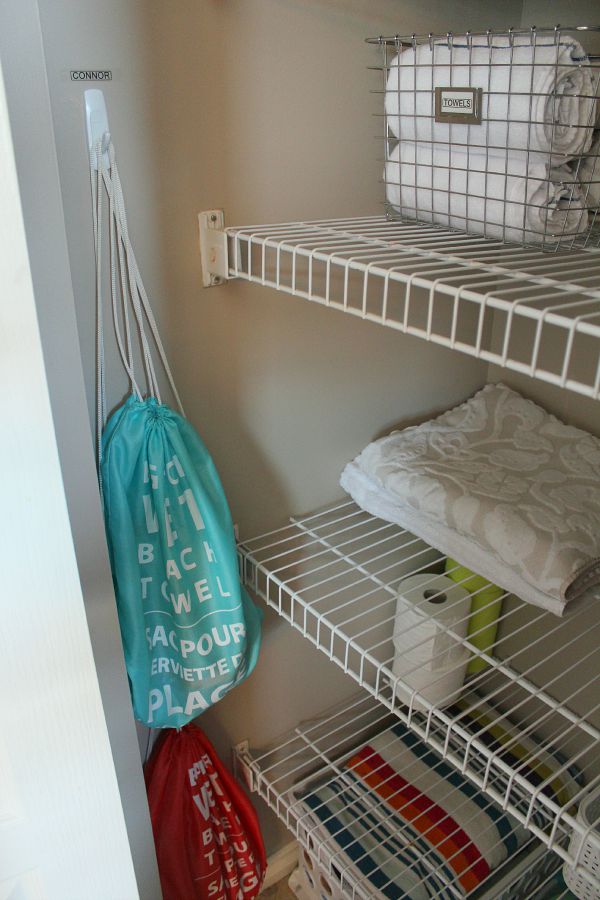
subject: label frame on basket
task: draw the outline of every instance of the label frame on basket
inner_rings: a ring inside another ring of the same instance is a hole
[[[450,87],[436,86],[435,90],[435,121],[439,123],[458,124],[481,124],[482,118],[481,112],[482,108],[482,88],[468,87]]]

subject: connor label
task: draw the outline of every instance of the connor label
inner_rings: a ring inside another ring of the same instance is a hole
[[[113,77],[113,74],[111,70],[90,69],[78,69],[76,70],[70,70],[70,79],[73,81],[85,81],[90,82],[111,81]]]

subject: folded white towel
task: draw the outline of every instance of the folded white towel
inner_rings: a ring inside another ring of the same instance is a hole
[[[549,238],[580,233],[587,228],[588,216],[581,186],[574,174],[565,165],[552,167],[541,158],[529,160],[525,152],[516,151],[511,155],[494,156],[461,148],[401,141],[395,148],[386,164],[384,173],[387,200],[399,215],[508,241],[541,242]]]
[[[398,524],[491,581],[527,601],[562,616],[565,605],[600,583],[600,440],[564,423],[502,384],[487,386],[465,403],[424,424],[395,432],[368,445],[343,471],[340,483],[359,505],[372,514]]]
[[[528,35],[515,35],[512,48],[507,37],[473,38],[470,49],[465,36],[454,36],[451,50],[445,40],[422,44],[402,52],[391,61],[385,97],[386,121],[394,135],[403,139],[476,145],[490,148],[490,152],[509,148],[552,153],[561,162],[566,157],[588,152],[597,114],[598,73],[594,73],[583,48],[573,37],[563,35],[557,45],[552,37],[537,37],[534,47]],[[482,125],[438,123],[434,122],[434,90],[435,86],[472,87],[482,88]]]
[[[572,165],[573,170],[577,175],[582,185],[583,196],[586,200],[586,205],[593,211],[600,206],[600,131],[591,145],[589,153],[584,159],[579,162],[575,161]]]

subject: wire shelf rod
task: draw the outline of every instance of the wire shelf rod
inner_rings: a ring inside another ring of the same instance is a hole
[[[299,735],[307,747],[313,751],[315,760],[321,759],[332,772],[332,777],[347,781],[346,785],[352,793],[353,784],[348,781],[347,775],[334,758],[330,755],[330,751],[324,752],[315,741],[311,740],[305,732],[299,732]],[[353,817],[355,825],[366,819],[369,813],[377,812],[378,825],[394,824],[394,810],[385,810],[382,814],[378,809],[376,801],[372,801],[368,812],[358,813]],[[427,773],[423,773],[415,778],[412,774],[412,770],[419,770],[416,762],[403,770],[403,775],[417,789],[426,786]],[[444,760],[439,759],[435,765],[430,767],[430,771],[443,770],[445,766]],[[394,808],[396,813],[403,813],[410,805],[410,801],[406,801],[402,806]],[[365,837],[375,830],[375,825],[370,828],[366,827],[358,837]],[[292,777],[303,767],[299,766],[286,772],[286,777]],[[399,788],[387,795],[388,802],[401,793]],[[455,807],[455,813],[466,806],[469,800],[465,799]],[[356,795],[356,801],[366,803],[369,799]],[[487,810],[495,805],[488,801],[482,809]],[[433,848],[421,858],[426,861],[429,855],[433,855]],[[382,749],[394,745],[392,737]],[[515,835],[517,830],[513,827],[507,837]],[[387,758],[387,762],[392,762],[399,754]],[[277,783],[278,779],[270,781],[277,791]],[[327,824],[332,818],[321,819],[322,824]],[[422,833],[424,838],[434,826]],[[366,853],[353,861],[357,862],[365,857]],[[448,793],[452,793],[456,790],[449,786]],[[290,806],[300,805],[300,800],[295,803]],[[306,812],[304,816],[308,819],[310,813]],[[470,819],[465,819],[464,824],[468,823]],[[449,863],[454,856],[447,859]],[[309,780],[315,779],[313,774]],[[497,843],[502,843],[500,838]],[[382,782],[386,784],[386,778]],[[533,842],[533,838],[528,843]],[[432,871],[437,871],[436,867]],[[427,812],[427,809],[421,811]]]
[[[360,569],[352,557],[344,555],[345,560],[353,570],[357,570],[362,571],[365,577],[360,579],[355,579],[354,585],[365,581],[372,580],[373,575],[381,576],[389,567],[378,570],[374,573]],[[327,552],[327,548],[332,551],[335,549],[326,541],[321,538],[314,537],[306,546],[315,545],[321,542],[326,548],[326,550],[303,557],[303,562],[309,561]],[[346,606],[350,606],[372,594],[375,589],[374,589],[334,608],[328,611],[328,615],[332,615]],[[302,575],[286,579],[285,583],[288,587],[299,578],[303,578],[325,568],[327,564],[324,564],[316,569],[303,569]],[[269,571],[275,574],[280,574],[291,565],[289,564],[275,569],[272,564],[275,557],[272,556],[262,560],[263,565],[269,565]],[[325,595],[320,591],[317,599],[311,604],[313,607],[329,597],[345,590],[347,588],[341,587]],[[321,580],[311,585],[304,593],[320,588],[324,584],[334,578],[339,577],[339,575],[334,575],[329,578]],[[361,553],[374,547],[386,542],[388,539],[381,539],[374,544],[367,544],[361,548]],[[389,598],[374,606],[369,606],[369,614],[381,607],[391,602]],[[422,554],[427,553],[429,549],[428,548],[409,557],[404,557],[402,561],[407,562],[417,558]],[[388,582],[391,589],[392,598],[396,599],[397,591],[394,586],[399,579]],[[338,623],[338,627],[342,628],[355,618],[359,618],[364,612],[342,622]],[[355,543],[360,537],[354,537],[349,540],[337,545],[337,549],[351,543]],[[414,539],[400,546],[403,549],[415,543],[424,544],[418,539]],[[435,560],[431,560],[428,565],[444,562],[445,556],[440,556]],[[369,558],[368,563],[370,564],[388,554],[380,554],[379,556]],[[404,530],[396,531],[397,536],[412,535]],[[329,540],[334,536],[340,533],[339,530],[328,535]],[[292,521],[297,523],[298,527],[302,528],[301,520],[294,519]],[[378,577],[377,583],[387,589],[388,584],[383,584]],[[382,621],[385,623],[392,623],[394,616]],[[479,591],[474,591],[469,594],[471,600]],[[278,555],[281,556],[289,555],[289,550]],[[370,532],[369,536],[378,531],[379,529]],[[416,570],[412,567],[411,571],[413,575]],[[391,523],[387,523],[388,528],[392,527]],[[365,523],[362,522],[355,525],[354,527]],[[388,552],[391,553],[395,552],[395,549]],[[366,649],[374,649],[372,646]],[[500,639],[497,644],[501,643]]]
[[[436,344],[483,360],[495,364],[502,365],[521,374],[530,375],[531,364],[512,359],[502,362],[502,355],[488,350],[475,351],[473,346],[463,341],[458,341],[436,333],[431,335],[429,340]],[[389,318],[383,319],[380,314],[365,313],[360,309],[355,309],[296,289],[295,296],[339,310],[377,324],[382,324],[393,329],[422,339],[427,337],[425,329],[410,325],[406,326]],[[596,377],[593,387],[572,377],[565,380],[562,376],[548,370],[537,368],[536,378],[552,385],[563,388],[596,400],[600,395],[600,377]],[[249,277],[245,276],[246,280],[279,290],[291,291],[278,285],[274,282],[264,281],[255,276]],[[585,322],[581,329],[582,333],[596,336],[596,329],[585,328]],[[529,317],[534,318],[533,314]]]
[[[514,36],[530,36],[533,41],[538,33],[554,31],[558,35],[573,32],[595,32],[600,31],[600,26],[588,25],[557,25],[552,28],[537,29],[535,25],[521,28],[502,29],[469,30],[468,34],[471,39],[483,37],[487,40],[495,36],[508,37],[509,32]],[[391,43],[394,47],[399,43],[406,43],[411,46],[420,41],[426,42],[439,40],[446,40],[453,37],[453,32],[447,32],[417,34],[413,33],[403,35],[399,34],[366,38],[365,42],[371,44]]]
[[[403,805],[382,813],[374,802],[369,803],[370,809],[361,813],[359,805],[368,803],[368,798],[357,796],[354,802],[350,801],[348,808],[352,811],[356,806],[356,812],[353,818],[355,828],[367,819],[368,814],[377,813],[377,823],[361,830],[354,843],[372,835],[384,825],[394,826],[395,813],[404,813],[412,802],[407,800]],[[327,759],[326,755],[322,754],[317,744],[310,741],[305,738],[306,744],[313,750],[316,758],[321,758],[328,763],[337,777],[346,782],[346,786],[352,788],[345,773]],[[442,863],[435,860],[435,849],[433,846],[421,856],[419,862],[425,863],[432,875],[441,874]],[[413,779],[412,772],[418,766],[414,763],[403,770],[403,775],[417,789],[426,786],[426,773]],[[465,798],[454,807],[455,814],[469,805],[469,800]],[[445,860],[452,865],[452,861],[457,859],[462,850],[458,849]],[[422,833],[422,837],[433,836],[436,825],[432,825]],[[442,759],[429,769],[434,772],[446,767]],[[353,863],[359,863],[369,857],[368,851],[363,851],[362,855],[354,859]],[[399,788],[387,796],[388,801],[392,800],[402,792]],[[333,813],[329,818],[320,818],[323,826],[335,820]],[[462,824],[467,825],[477,819],[474,812],[470,819],[466,817]],[[518,831],[514,826],[505,837],[514,837]],[[494,804],[490,801],[483,807],[483,811],[494,808]],[[460,831],[458,824],[455,829],[446,836],[450,838]],[[462,874],[473,869],[473,864],[462,870]],[[382,888],[388,887],[394,883],[390,878]],[[435,806],[431,801],[430,806],[422,811],[426,813]],[[416,868],[417,860],[408,867],[409,870]],[[531,838],[524,845],[536,843],[535,839]],[[501,845],[504,841],[499,837],[496,845]],[[449,795],[457,789],[449,788]],[[396,758],[392,756],[387,762],[392,762]],[[383,778],[383,785],[389,780],[389,775],[387,780]],[[388,747],[393,742],[389,740]],[[491,830],[491,824],[486,827]]]
[[[231,239],[276,247],[280,243],[291,242],[296,239],[309,237],[336,241],[343,239],[346,243],[354,241],[375,246],[405,248],[418,256],[428,249],[445,261],[453,258],[447,249],[435,251],[435,246],[465,247],[465,253],[481,256],[499,255],[508,262],[514,258],[550,266],[557,258],[566,262],[578,257],[589,258],[595,255],[591,250],[565,250],[549,256],[538,250],[479,236],[467,234],[456,229],[449,229],[417,222],[396,222],[380,215],[369,219],[340,220],[341,226],[347,226],[347,222],[356,221],[356,228],[342,227],[338,228],[336,220],[319,220],[264,226],[236,226],[228,228],[226,232]],[[273,245],[268,241],[277,241]]]
[[[379,736],[379,750],[388,756],[394,745],[391,725],[382,731],[380,727],[390,718],[376,713],[374,718],[364,700],[353,700],[346,709],[296,728],[294,735],[284,740],[280,746],[251,758],[246,751],[243,763],[252,769],[255,789],[272,804],[288,826],[294,830],[302,845],[307,848],[320,865],[332,872],[334,867],[339,871],[343,859],[324,842],[318,830],[322,824],[331,823],[331,819],[321,816],[319,825],[302,804],[302,793],[313,784],[321,785],[341,781],[347,791],[354,811],[353,819],[359,826],[356,840],[369,835],[385,835],[379,829],[395,825],[393,809],[381,808],[382,799],[369,796],[362,796],[341,765],[355,754],[348,742],[350,731],[355,745],[369,744],[369,735],[376,731]],[[403,770],[407,780],[418,790],[425,787],[426,773],[418,774],[417,761]],[[444,771],[445,762],[441,759],[431,766],[431,771]],[[427,852],[424,858],[436,868],[435,854]],[[524,846],[532,846],[538,842],[532,837],[525,839]],[[454,811],[456,815],[465,803],[462,797]],[[307,750],[318,765],[316,770],[307,757]],[[402,813],[407,809],[407,802],[403,802],[396,811]],[[391,789],[388,799],[393,800],[399,791]],[[393,752],[388,761],[392,764],[398,757]],[[492,804],[487,800],[483,809],[488,810]],[[345,873],[352,881],[352,872],[348,868]],[[512,828],[509,837],[518,833]],[[322,802],[314,808],[322,809]],[[276,760],[269,764],[271,755]],[[384,784],[389,783],[382,774]],[[457,789],[449,788],[448,793]]]
[[[528,822],[536,809],[545,808],[549,815],[555,816],[555,832],[559,825],[561,829],[570,818],[567,810],[559,810],[538,791],[532,792],[531,785],[524,784],[519,771],[515,772],[509,767],[503,768],[502,761],[498,760],[476,741],[471,733],[461,732],[460,721],[444,715],[443,711],[433,708],[429,709],[425,728],[417,719],[413,702],[409,705],[408,714],[399,706],[398,689],[397,685],[390,684],[391,698],[385,694],[387,688],[380,678],[387,673],[391,676],[390,682],[395,680],[386,663],[391,659],[382,660],[372,653],[365,652],[364,642],[344,633],[342,628],[336,635],[335,626],[326,617],[334,611],[318,609],[323,595],[322,582],[327,579],[327,568],[319,564],[318,582],[321,586],[313,603],[306,602],[306,592],[311,591],[314,586],[309,579],[306,585],[295,590],[283,577],[288,567],[292,572],[296,561],[294,553],[302,552],[302,545],[298,545],[299,536],[306,540],[305,530],[297,522],[286,526],[279,533],[275,530],[243,545],[244,555],[244,568],[249,586],[256,590],[316,647],[324,652],[343,669],[353,676],[373,696],[405,722],[444,754],[453,756],[453,764],[461,768],[466,767],[466,775],[473,780],[487,784],[492,774],[498,769],[505,775],[506,790],[498,793],[495,799],[511,808],[511,791],[515,784],[531,798],[524,820]],[[547,711],[537,718],[548,726],[549,734],[544,735],[543,748],[549,748],[555,735],[573,743],[577,734],[586,733],[593,741],[597,741],[599,732],[586,719],[584,715],[576,715],[566,705],[582,693],[586,684],[573,686],[559,702],[532,684],[530,696],[542,701]],[[360,526],[366,527],[380,521],[360,513],[355,519],[350,518],[352,503],[336,504],[328,520],[327,511],[313,514],[305,518],[310,521],[309,558],[314,559],[318,542],[323,540],[322,527],[334,533],[344,529],[348,522],[353,522],[353,528],[343,536],[344,549],[342,562],[347,571],[353,570],[354,585],[357,581],[355,567],[356,559],[348,550],[357,540],[360,545]],[[491,663],[507,683],[496,688],[490,696],[506,694],[507,684],[512,692],[526,688],[526,684],[504,660],[499,664],[492,656]],[[385,550],[385,537],[378,541],[371,541],[368,531],[362,535],[363,545],[367,543],[369,548],[366,560],[364,555],[358,559],[367,567],[372,561],[372,557],[376,555],[378,564],[377,570],[381,575],[379,562],[382,552],[372,553],[379,547]],[[260,559],[262,549],[267,558],[272,554],[274,545],[278,555],[285,561],[286,551],[291,545],[290,562],[279,567],[281,576],[274,576],[270,566]],[[488,763],[483,777],[478,775],[473,779],[469,759],[471,752],[478,752]],[[335,651],[331,639],[328,646],[327,634],[341,639],[346,649],[345,653],[341,655]],[[586,653],[582,660],[576,661],[569,666],[569,677],[574,671],[584,670],[590,654]],[[348,654],[349,650],[356,651],[361,665],[359,670],[354,669],[349,662]],[[569,622],[577,624],[579,618],[585,624],[585,609],[575,610],[575,616],[569,616]],[[368,663],[372,664],[377,676],[373,685],[373,678],[363,677],[364,667]],[[365,568],[365,574],[360,573],[359,583],[368,585],[374,573]],[[568,729],[551,721],[554,714],[567,717]],[[368,598],[369,594],[381,589],[377,584],[369,591],[360,590],[360,599]],[[530,720],[523,725],[524,734],[529,734],[533,729],[533,711]],[[342,602],[333,608],[336,612],[347,603],[348,609],[352,610],[352,600],[346,601],[341,596]],[[384,609],[393,602],[393,596],[389,600],[377,601],[375,605]],[[592,744],[577,749],[577,758],[586,755]],[[539,664],[534,660],[525,671],[527,675],[535,672]],[[462,751],[457,755],[451,744],[458,737]],[[332,585],[327,594],[337,593],[335,578],[327,582]],[[512,635],[532,625],[530,623],[513,628]],[[284,607],[284,597],[293,604],[289,614]],[[558,634],[561,624],[552,618],[554,632]],[[518,701],[512,704],[517,708],[526,707],[526,700]],[[275,602],[271,594],[274,585],[280,598]],[[318,622],[316,638],[310,617]],[[543,646],[542,636],[529,644]],[[523,652],[521,648],[509,659],[509,663]],[[259,584],[261,568],[266,585]],[[540,621],[546,614],[540,612],[534,621]],[[298,622],[298,610],[302,610],[303,621]],[[442,728],[441,739],[436,733],[438,727]],[[596,710],[595,706],[587,711],[588,716]],[[352,615],[351,611],[343,622],[347,623]],[[574,644],[575,638],[570,637],[568,645]],[[545,685],[549,687],[554,686],[554,679]],[[477,680],[484,682],[485,678],[482,674]],[[291,579],[296,580],[298,576],[295,571]],[[518,609],[506,615],[517,615]],[[394,580],[386,583],[393,588]],[[500,723],[503,718],[499,713],[497,718]],[[247,575],[254,570],[254,577]],[[438,555],[435,560],[444,559]],[[402,532],[397,529],[396,536]],[[548,843],[547,833],[544,841]],[[551,841],[556,839],[556,832]]]
[[[563,251],[549,256],[538,250],[480,236],[468,235],[461,231],[417,222],[395,222],[380,215],[367,222],[357,220],[357,228],[337,227],[335,221],[313,221],[265,226],[243,227],[236,226],[225,229],[229,238],[241,242],[262,244],[272,241],[275,248],[278,242],[289,241],[291,247],[293,241],[309,237],[313,240],[360,242],[366,245],[383,247],[390,246],[412,250],[415,255],[420,255],[425,250],[429,249],[447,259],[452,256],[447,249],[436,251],[435,246],[464,247],[466,253],[495,253],[508,260],[514,257],[530,260],[545,261],[548,266],[554,258],[567,259],[575,253],[587,255],[594,252],[589,250]]]
[[[511,661],[511,656],[501,662],[488,654],[481,652],[479,656],[489,665],[503,674],[509,674],[512,680],[540,699],[555,711],[561,711],[565,718],[574,723],[577,717],[572,712],[556,702],[550,695],[543,691],[525,677],[539,667],[540,663],[536,663],[523,673],[519,673],[516,679],[514,670],[508,668],[505,664]],[[339,552],[336,547],[328,543],[324,538],[320,538],[326,547],[337,556],[345,561],[353,571],[357,571],[374,581],[378,587],[382,587],[390,593],[395,600],[398,592],[394,587],[373,576],[362,566],[351,557]],[[364,631],[353,635],[353,641],[357,647],[361,648],[361,652],[366,652],[370,658],[375,658],[372,653],[380,644],[387,643],[387,640],[370,646],[365,646],[357,641],[362,638],[366,632],[387,624],[392,626],[396,617],[395,611],[391,616],[374,624]],[[543,621],[545,613],[539,613],[537,618],[506,635],[506,640],[523,630],[529,630],[532,624]],[[334,626],[334,630],[339,638],[347,639],[343,628],[351,623],[352,619],[346,619]],[[561,626],[560,621],[551,631],[546,633],[535,641],[530,642],[529,647],[533,647],[537,643],[547,639],[549,634],[560,632]],[[561,653],[564,648],[577,642],[579,635],[575,635],[568,643],[564,644],[552,654],[545,656],[545,661]],[[580,723],[582,728],[586,731],[596,740],[600,740],[600,731],[585,723]],[[461,644],[465,642],[456,632],[451,629],[444,627],[444,631]],[[587,612],[586,608],[581,608],[576,612],[575,620],[580,617],[585,618]],[[498,617],[498,622],[505,620],[512,614],[510,612]],[[378,664],[384,666],[393,661],[393,656]],[[370,606],[367,611],[362,611],[361,616],[374,611]],[[406,674],[410,674],[418,669],[416,665],[413,669],[409,669]],[[317,538],[313,531],[308,531],[312,538]],[[523,653],[518,651],[513,655],[513,659]],[[398,678],[391,673],[388,669],[390,678]],[[597,679],[593,677],[588,684],[592,684]],[[496,642],[496,647],[501,643],[502,639]],[[461,621],[468,621],[468,615]],[[293,519],[301,528],[301,524]],[[600,627],[598,622],[594,627]],[[436,575],[431,575],[433,580]],[[470,592],[469,597],[474,596]],[[411,574],[415,573],[411,569]],[[334,611],[329,611],[329,615]],[[399,679],[401,684],[403,679]],[[417,627],[413,624],[412,628]],[[290,583],[286,581],[286,585]]]
[[[593,300],[600,301],[600,288],[592,288],[574,283],[558,281],[547,276],[534,274],[519,270],[510,272],[504,266],[467,260],[460,257],[440,255],[436,256],[426,249],[411,251],[415,257],[428,257],[429,263],[435,259],[459,268],[475,268],[479,270],[471,275],[461,276],[458,272],[453,278],[481,278],[481,269],[489,279],[491,276],[504,276],[512,280],[522,280],[534,285],[551,287],[558,292],[578,293],[589,297]],[[367,260],[374,251],[366,249],[358,256],[347,258],[319,250],[309,250],[301,245],[285,245],[285,249],[293,255],[316,259],[321,262],[331,262],[346,271],[365,272],[363,257]],[[415,277],[409,276],[400,268],[395,267],[390,271],[378,265],[372,265],[369,270],[370,275],[380,278],[387,278],[406,284],[410,281],[411,286],[431,289],[431,280],[427,278],[428,270]],[[251,271],[246,275],[239,269],[232,268],[230,273],[234,277],[243,277],[275,288],[275,281],[254,275]],[[481,299],[481,293],[463,287],[460,292],[463,299],[479,303]],[[494,295],[489,299],[489,305],[493,308],[505,311],[511,308],[509,304]],[[456,290],[444,280],[439,282],[437,286],[438,292],[448,296],[454,296]],[[547,319],[549,323],[564,327],[569,321],[567,317],[552,316]],[[582,332],[596,336],[600,336],[600,327],[582,327]],[[265,239],[265,246],[275,249],[279,246],[270,239]],[[536,312],[523,310],[523,316],[537,318]],[[400,262],[407,252],[400,249]],[[302,291],[293,291],[302,296]],[[475,284],[486,284],[486,280]],[[410,262],[410,257],[403,261]],[[431,274],[438,274],[433,269]]]
[[[561,293],[582,294],[594,301],[600,301],[600,291],[594,290],[587,291],[585,287],[568,282],[560,282],[541,276],[526,276],[539,287],[549,286]],[[370,265],[369,274],[382,277],[388,280],[397,280],[415,287],[424,287],[431,290],[431,281],[423,276],[410,276],[410,282],[406,275],[395,268],[391,271],[383,269],[375,265]],[[478,286],[487,286],[487,281],[477,280],[471,288],[461,285],[458,290],[461,299],[480,304],[483,296],[471,289]],[[511,303],[496,295],[503,289],[497,288],[495,293],[486,295],[486,306],[508,312],[511,308]],[[567,316],[559,316],[551,311],[546,313],[545,319],[548,323],[567,329],[571,327],[571,319]],[[435,286],[439,292],[449,296],[456,296],[457,289],[443,281],[438,281]],[[579,324],[578,331],[595,336],[600,335],[600,327],[584,323]],[[519,310],[519,315],[527,318],[540,319],[540,311],[523,306]],[[352,268],[364,272],[364,267],[358,264],[355,259],[340,261],[340,266],[346,271]],[[503,274],[501,268],[493,267],[486,274],[488,278],[492,274]],[[309,298],[308,293],[296,290],[296,294]],[[482,278],[476,272],[466,278]],[[525,287],[515,288],[506,288],[506,290],[525,290]],[[343,307],[349,312],[356,311],[347,307],[347,300]],[[459,274],[452,276],[452,280],[460,278]],[[256,280],[258,276],[251,276],[249,280]],[[273,286],[271,282],[265,280],[265,284]],[[432,274],[438,275],[437,271],[433,270]],[[328,257],[322,254],[323,261]],[[264,283],[261,277],[260,283]]]
[[[419,736],[442,754],[445,742],[430,734],[433,715],[449,732],[488,757],[504,775],[510,776],[514,771],[502,760],[491,757],[487,748],[449,718],[443,711],[429,704],[427,725],[416,722],[412,700],[406,713],[396,695],[397,685],[391,700],[381,694],[367,682],[362,682],[361,687],[395,714]],[[489,786],[489,774],[484,778],[467,766],[464,774],[480,788],[502,805],[507,803],[506,792],[501,792]],[[539,798],[540,804],[547,807],[549,813],[560,816],[572,828],[580,829],[579,822],[567,811],[557,809],[554,803],[542,794]],[[459,771],[463,764],[464,756],[460,756],[452,750],[446,749],[445,756]],[[529,823],[528,827],[539,837],[545,840],[550,848],[554,848],[554,841],[548,842],[546,833],[534,824]],[[531,785],[518,773],[513,780],[519,787],[530,790]],[[528,817],[511,806],[509,811],[524,824]],[[303,636],[318,649],[324,650],[322,645],[308,633]],[[290,617],[285,612],[278,610],[279,614],[293,626],[297,627]],[[328,657],[348,674],[342,662],[334,656]],[[263,596],[266,602],[273,608],[278,608]],[[424,699],[420,701],[426,706],[428,702]],[[299,599],[297,594],[292,594],[295,600]],[[371,663],[378,664],[372,658]]]

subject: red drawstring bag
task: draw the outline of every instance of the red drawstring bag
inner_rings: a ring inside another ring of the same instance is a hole
[[[160,876],[164,900],[251,900],[258,895],[266,869],[266,857],[256,813],[243,790],[222,764],[209,740],[196,726],[189,724],[178,731],[170,729],[162,733],[145,768],[146,783]]]

